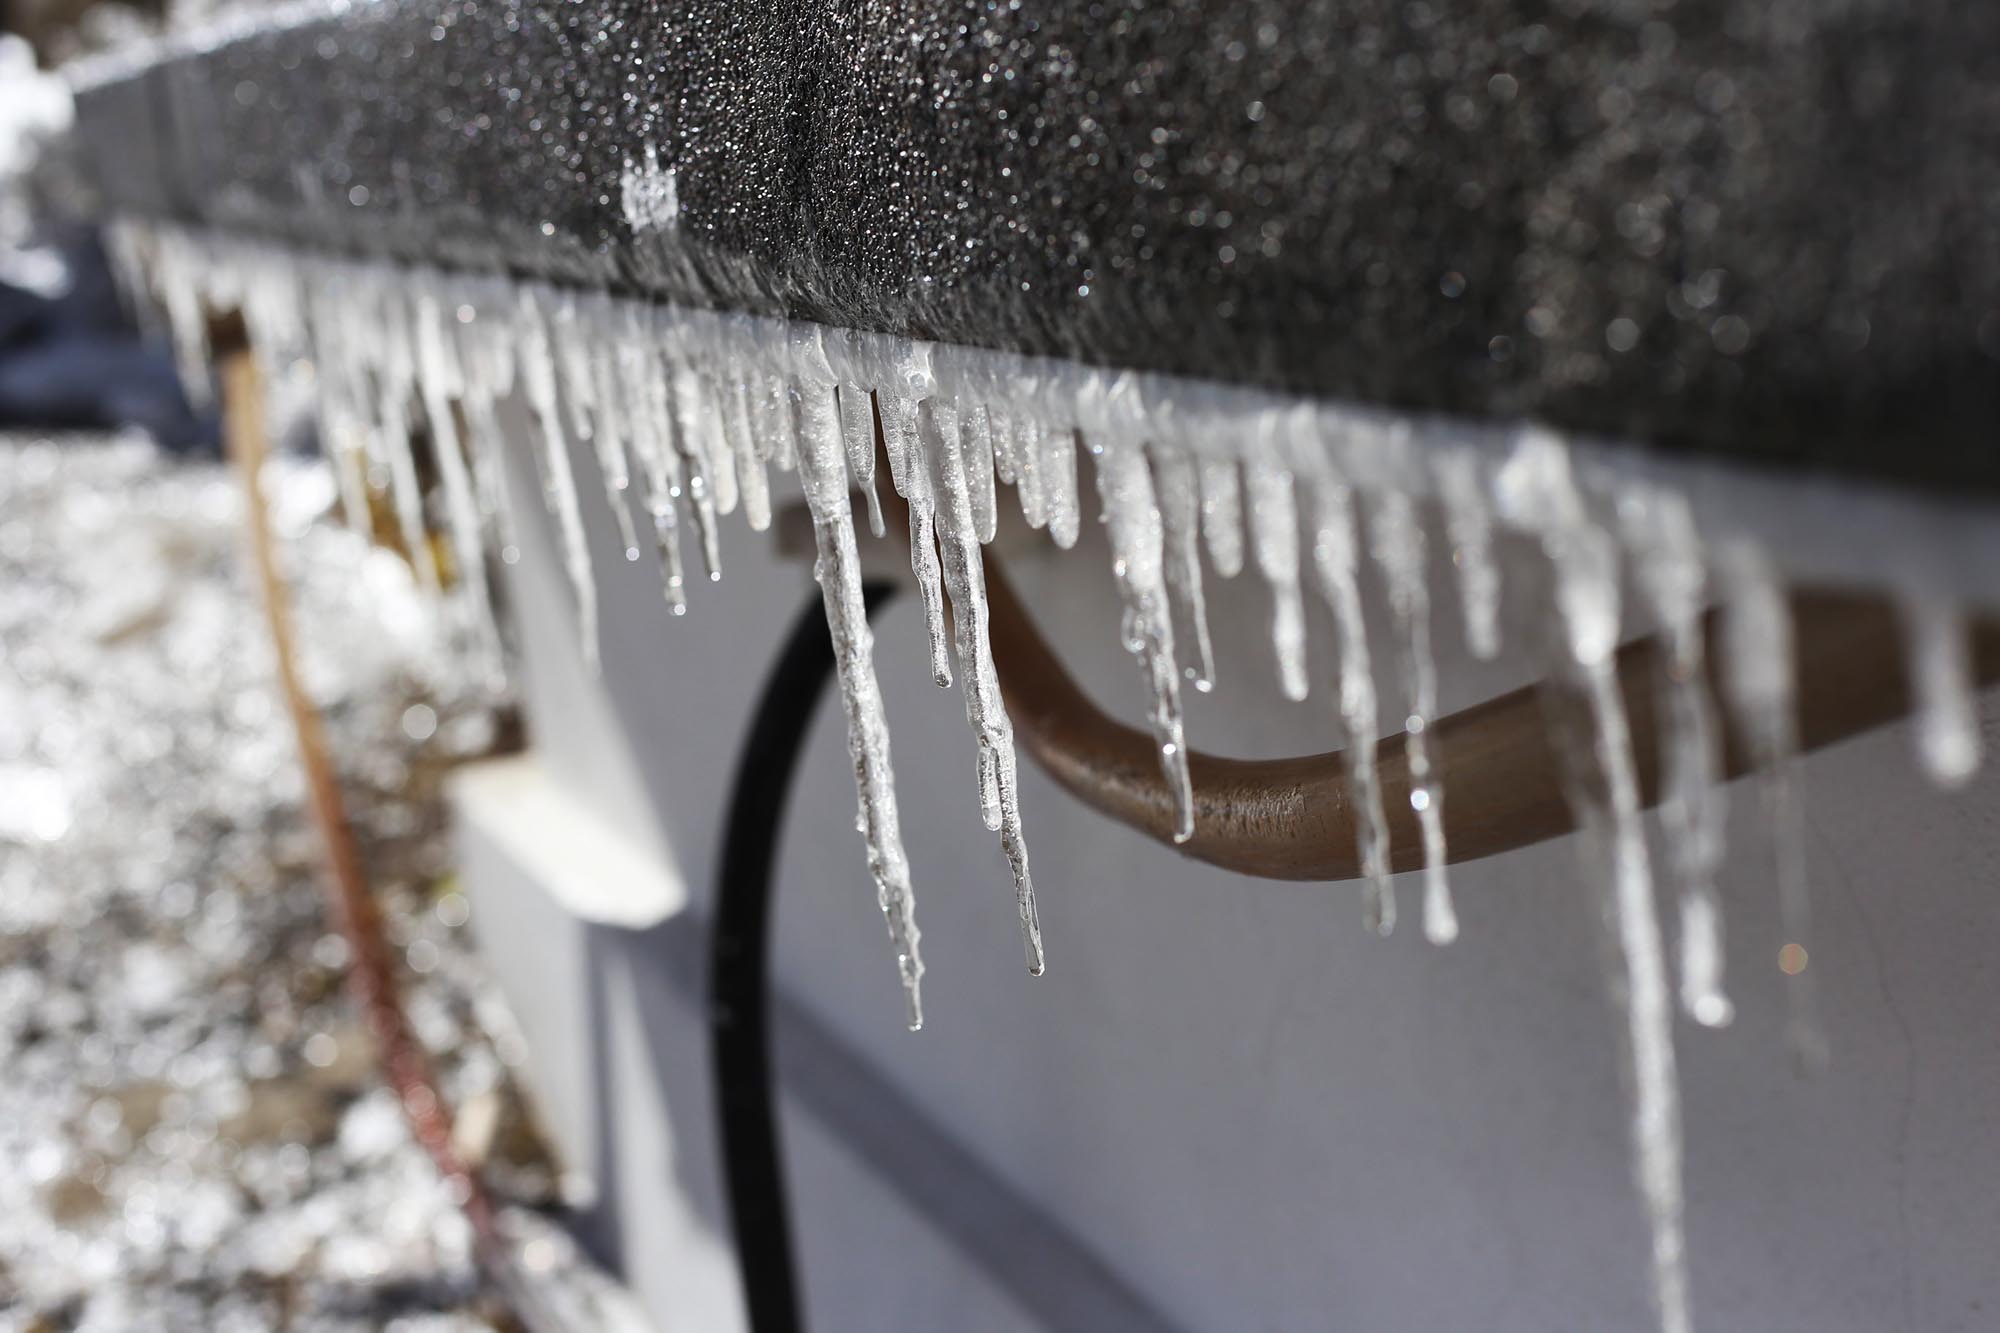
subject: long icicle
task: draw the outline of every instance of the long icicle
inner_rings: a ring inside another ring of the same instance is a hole
[[[380,323],[376,334],[382,341],[382,353],[375,377],[378,393],[374,433],[390,473],[392,498],[406,552],[419,586],[434,603],[442,600],[441,579],[428,531],[423,493],[415,463],[410,407],[414,353],[408,338],[409,320],[402,310],[402,294],[383,291],[383,304],[375,313]]]
[[[1715,565],[1724,585],[1721,685],[1724,703],[1746,744],[1753,767],[1759,771],[1773,845],[1776,886],[1783,939],[1778,956],[1788,1002],[1787,1040],[1799,1069],[1810,1072],[1824,1067],[1828,1050],[1818,1011],[1814,978],[1808,970],[1811,947],[1811,904],[1805,864],[1805,824],[1799,790],[1794,631],[1790,609],[1782,587],[1763,552],[1744,541],[1718,551]]]
[[[1656,707],[1667,725],[1661,745],[1660,816],[1680,902],[1679,990],[1683,1011],[1704,1026],[1723,1027],[1733,1019],[1733,1006],[1725,991],[1722,913],[1715,880],[1723,849],[1722,753],[1713,704],[1706,682],[1703,612],[1708,588],[1699,534],[1683,497],[1650,488],[1623,501],[1627,542],[1635,557],[1635,584],[1661,631],[1665,646],[1655,674]]]
[[[1274,412],[1259,418],[1256,437],[1246,451],[1245,471],[1251,551],[1273,599],[1272,642],[1282,691],[1287,698],[1298,702],[1308,696],[1305,629],[1299,569],[1299,546],[1293,478],[1277,437],[1282,422]]]
[[[629,447],[638,460],[642,476],[641,498],[653,526],[665,603],[675,617],[686,614],[685,575],[679,539],[678,503],[686,488],[678,454],[669,443],[673,432],[670,381],[646,341],[644,327],[635,308],[627,307],[627,322],[617,347],[616,362],[620,375]]]
[[[488,693],[498,697],[506,688],[505,660],[486,569],[480,517],[451,401],[463,394],[463,375],[453,345],[447,338],[438,301],[428,289],[416,295],[412,308],[417,379],[446,498],[446,513],[461,601],[467,616]]]
[[[944,581],[951,600],[956,650],[968,721],[978,742],[982,814],[988,828],[998,830],[1014,879],[1017,907],[1028,971],[1041,976],[1046,966],[1036,900],[1022,828],[1013,733],[991,654],[988,610],[972,485],[967,474],[966,444],[949,407],[928,399],[920,407],[920,437],[936,459],[942,502],[939,512]]]
[[[1150,701],[1147,716],[1174,805],[1174,841],[1184,841],[1193,835],[1193,800],[1183,725],[1171,619],[1163,573],[1163,532],[1144,453],[1135,442],[1092,440],[1089,450],[1096,465],[1096,480],[1112,550],[1116,580],[1124,608],[1121,640],[1146,674]]]
[[[630,413],[619,370],[619,343],[615,310],[608,297],[599,297],[591,306],[591,362],[597,397],[597,434],[592,440],[608,505],[612,509],[625,561],[637,563],[642,554],[631,504],[630,438],[637,425]]]
[[[505,335],[505,300],[490,293],[484,300],[487,314],[480,314],[480,305],[468,300],[454,312],[458,335],[455,344],[462,372],[463,406],[467,421],[466,450],[483,527],[490,531],[501,563],[513,565],[519,559],[518,521],[502,475],[503,464],[496,407],[498,399],[513,388],[514,364]]]
[[[1352,489],[1309,434],[1294,440],[1294,456],[1308,489],[1313,525],[1312,559],[1316,582],[1333,620],[1338,638],[1337,719],[1342,755],[1351,791],[1363,883],[1364,920],[1368,929],[1385,936],[1393,930],[1397,914],[1394,887],[1388,872],[1388,834],[1377,761],[1378,703],[1358,582],[1359,548]]]
[[[821,588],[835,653],[859,802],[859,823],[903,987],[908,1027],[915,1031],[923,1025],[921,986],[923,971],[907,858],[900,837],[889,739],[880,690],[872,662],[873,635],[866,615],[844,456],[831,385],[815,386],[811,397],[799,402],[803,420],[796,464],[813,520],[818,554],[814,574]]]
[[[1481,661],[1497,658],[1501,645],[1499,618],[1501,578],[1493,550],[1490,502],[1485,488],[1483,459],[1474,450],[1441,447],[1435,451],[1432,464],[1451,548],[1467,642],[1472,654]]]
[[[1149,449],[1163,528],[1166,582],[1177,644],[1192,644],[1195,659],[1183,672],[1198,693],[1213,690],[1214,656],[1207,618],[1199,554],[1201,504],[1196,461],[1184,451],[1156,444]]]
[[[951,685],[951,675],[935,529],[935,504],[929,472],[919,451],[915,402],[883,390],[877,394],[882,435],[894,488],[904,500],[909,514],[911,563],[926,622],[932,679],[942,688]]]
[[[1673,1007],[1640,808],[1640,789],[1615,662],[1621,619],[1617,542],[1589,517],[1572,473],[1566,444],[1543,431],[1524,431],[1503,471],[1500,486],[1521,525],[1539,534],[1554,580],[1556,642],[1552,644],[1553,669],[1545,693],[1566,794],[1582,835],[1588,868],[1608,870],[1610,880],[1599,900],[1610,946],[1608,992],[1622,1023],[1634,1172],[1651,1234],[1651,1288],[1663,1333],[1691,1333],[1685,1249],[1680,1100],[1673,1039]]]
[[[1446,871],[1447,849],[1442,817],[1443,790],[1435,777],[1429,726],[1436,718],[1437,673],[1432,649],[1425,535],[1409,494],[1391,490],[1378,496],[1371,526],[1375,558],[1383,576],[1400,643],[1402,672],[1408,688],[1408,715],[1405,722],[1405,749],[1409,778],[1409,802],[1418,819],[1424,855],[1423,927],[1427,939],[1436,945],[1455,941],[1459,928]]]
[[[675,362],[668,365],[674,448],[680,458],[687,477],[687,491],[693,506],[706,575],[711,582],[721,579],[717,514],[720,509],[718,473],[714,461],[718,450],[701,445],[704,429],[713,440],[715,407],[701,378],[687,364]]]
[[[597,603],[593,572],[562,420],[546,324],[532,288],[524,291],[519,317],[524,350],[520,360],[526,396],[537,423],[545,502],[558,523],[563,559],[577,604],[579,642],[587,666],[594,675],[601,668]]]
[[[1225,579],[1234,578],[1242,571],[1244,560],[1243,522],[1239,466],[1235,458],[1205,458],[1200,461],[1201,517],[1202,529],[1211,562],[1219,575]]]

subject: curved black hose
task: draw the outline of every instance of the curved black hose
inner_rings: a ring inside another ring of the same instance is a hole
[[[792,779],[819,699],[836,663],[818,593],[799,615],[764,688],[739,761],[729,805],[709,947],[708,1008],[720,1146],[729,1212],[752,1333],[797,1333],[804,1327],[795,1277],[770,1048],[768,965],[774,860]],[[870,616],[892,597],[895,584],[870,582],[862,590]]]

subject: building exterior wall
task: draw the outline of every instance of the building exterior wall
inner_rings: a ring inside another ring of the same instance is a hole
[[[1412,919],[1387,942],[1364,932],[1355,888],[1251,881],[1187,861],[1073,803],[1023,759],[1023,797],[1050,963],[1040,980],[1021,970],[1011,889],[996,838],[981,827],[962,699],[929,683],[916,599],[904,597],[877,622],[877,651],[928,965],[926,1032],[908,1035],[860,844],[839,710],[822,708],[802,766],[781,848],[776,977],[825,1035],[1173,1328],[1207,1330],[1647,1329],[1646,1238],[1628,1167],[1616,1027],[1603,998],[1591,873],[1571,838],[1453,869],[1463,935],[1448,949],[1426,946]],[[1719,1033],[1680,1025],[1692,1277],[1698,1328],[1779,1330],[1977,1329],[2000,1319],[1999,1060],[1990,1025],[2000,1002],[2000,777],[1991,768],[1954,795],[1926,788],[1901,725],[1812,756],[1803,769],[1816,934],[1810,961],[1833,1050],[1827,1073],[1801,1079],[1787,1060],[1771,861],[1754,783],[1733,784],[1723,888],[1735,1025]],[[685,619],[664,613],[652,564],[620,561],[595,488],[583,495],[603,612],[603,676],[593,681],[576,647],[562,574],[523,453],[514,454],[524,552],[509,581],[527,650],[523,680],[539,763],[568,789],[680,873],[692,914],[637,933],[569,921],[493,856],[468,866],[476,914],[535,1047],[552,1119],[600,1179],[603,1244],[669,1328],[730,1329],[739,1318],[713,1169],[706,1050],[685,990],[719,849],[720,813],[754,696],[790,619],[815,591],[808,568],[735,522],[723,525],[723,583],[693,588]],[[815,1330],[1070,1328],[1076,1291],[1038,1298],[1017,1257],[974,1254],[894,1180],[899,1165],[858,1153],[790,1091],[787,1126],[805,1281]],[[1300,707],[1278,702],[1261,584],[1211,585],[1220,683],[1188,706],[1191,743],[1220,753],[1275,754],[1334,746],[1326,692]],[[1080,551],[1022,550],[1007,567],[1074,673],[1107,708],[1136,719],[1137,679],[1119,644],[1108,564],[1090,532]],[[1532,653],[1476,665],[1462,649],[1451,595],[1436,598],[1446,710],[1526,680]],[[1980,703],[1989,754],[2000,730],[2000,699]],[[1332,660],[1324,636],[1314,640],[1316,689]]]

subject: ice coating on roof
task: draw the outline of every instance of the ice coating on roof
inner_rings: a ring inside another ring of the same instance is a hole
[[[1555,9],[1508,0],[1456,6],[1363,0],[968,6],[944,0],[867,8],[601,0],[585,5],[379,0],[286,7],[283,20],[241,19],[81,76],[80,139],[109,206],[343,250],[975,345],[1493,419],[1532,416],[1571,431],[1945,485],[2000,488],[1990,426],[2000,412],[2000,138],[1990,53],[2000,47],[2000,7],[1937,0],[1882,6],[1581,0]]]

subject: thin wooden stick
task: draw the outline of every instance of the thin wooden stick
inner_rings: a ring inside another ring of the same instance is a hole
[[[477,1176],[460,1159],[452,1143],[452,1118],[427,1058],[413,1034],[401,1001],[380,912],[344,807],[321,716],[300,679],[286,588],[278,565],[262,484],[266,450],[261,376],[253,355],[240,336],[228,338],[226,324],[217,342],[225,443],[242,485],[249,542],[262,597],[280,685],[294,728],[313,815],[325,848],[328,910],[350,947],[349,984],[379,1045],[385,1075],[401,1103],[414,1135],[458,1197],[483,1254],[491,1258],[502,1253],[490,1200]]]

